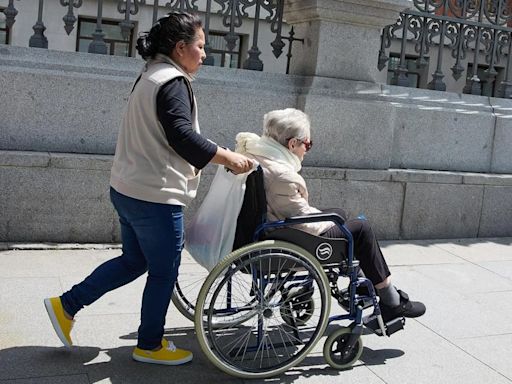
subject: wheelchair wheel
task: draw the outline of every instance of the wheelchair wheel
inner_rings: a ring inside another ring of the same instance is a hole
[[[189,255],[184,253],[178,276],[173,293],[172,301],[175,306],[182,315],[193,322],[194,318],[196,301],[199,294],[200,289],[208,274],[208,270],[203,267],[192,259]]]
[[[202,285],[206,279],[209,273],[204,267],[194,262],[192,268],[185,268],[185,271],[179,274],[173,292],[172,301],[175,306],[182,315],[191,321],[194,322],[196,303]],[[230,315],[226,315],[219,313],[214,319],[213,323],[217,326],[224,326],[233,322],[238,322],[243,320],[242,314],[238,316]],[[187,265],[186,261],[183,265]]]
[[[346,347],[351,333],[351,329],[347,327],[342,327],[333,332],[326,340],[324,345],[323,352],[324,357],[329,365],[333,368],[339,370],[349,369],[361,356],[363,349],[363,343],[361,337],[359,336],[354,346],[351,350],[347,350]]]
[[[307,299],[302,298],[299,294],[294,296],[290,297],[288,305],[280,307],[280,313],[283,320],[290,326],[294,326],[294,321],[296,325],[304,325],[311,317],[311,315],[314,311],[314,302],[311,298]]]
[[[295,245],[280,241],[268,240],[249,245],[233,252],[218,265],[209,275],[202,287],[196,304],[195,328],[201,348],[210,361],[224,372],[242,378],[265,378],[278,375],[302,361],[323,335],[327,326],[330,306],[330,294],[328,280],[319,262],[306,251]],[[310,301],[315,303],[300,309],[307,313],[299,322],[294,314],[286,320],[282,317],[283,307],[288,308]],[[220,327],[217,320],[220,314],[233,320]]]

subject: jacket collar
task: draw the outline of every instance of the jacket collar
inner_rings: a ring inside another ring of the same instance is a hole
[[[154,64],[159,63],[166,63],[171,65],[175,67],[179,72],[183,74],[183,76],[188,79],[186,80],[193,81],[194,77],[186,72],[181,66],[172,60],[169,56],[159,53],[157,53],[154,58],[149,61],[146,65]]]

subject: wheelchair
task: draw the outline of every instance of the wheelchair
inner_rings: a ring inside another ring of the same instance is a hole
[[[327,337],[323,347],[324,358],[331,367],[341,370],[350,368],[361,356],[363,349],[362,335],[364,326],[380,336],[388,336],[404,328],[405,319],[401,317],[384,324],[373,285],[369,279],[360,276],[358,262],[354,257],[352,235],[344,225],[344,219],[336,213],[324,213],[290,218],[273,222],[266,222],[266,203],[262,169],[259,168],[248,176],[243,204],[238,219],[233,252],[224,258],[209,274],[205,271],[191,283],[178,280],[172,300],[180,312],[190,319],[194,318],[195,328],[201,349],[212,363],[227,374],[242,378],[266,378],[279,375],[302,361],[324,335],[328,325],[334,322],[349,321],[349,326],[339,327]],[[315,236],[295,228],[296,224],[308,223],[332,220],[342,231],[346,238],[333,239]],[[332,298],[345,310],[346,314],[330,316]],[[195,292],[186,291],[195,283]],[[197,285],[202,286],[197,294]]]

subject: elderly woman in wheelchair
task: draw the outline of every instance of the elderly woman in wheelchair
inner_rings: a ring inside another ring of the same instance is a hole
[[[337,369],[349,369],[359,358],[363,349],[361,336],[364,325],[380,336],[391,334],[403,328],[405,317],[417,317],[424,314],[426,308],[422,303],[411,301],[405,292],[396,289],[391,283],[390,272],[371,227],[365,219],[346,220],[346,214],[340,209],[320,210],[309,205],[307,188],[304,180],[299,174],[304,156],[312,146],[309,117],[301,111],[292,108],[268,112],[264,117],[264,129],[261,137],[251,133],[237,134],[237,151],[257,160],[261,166],[247,178],[245,196],[238,220],[233,251],[212,270],[202,285],[195,307],[195,322],[199,343],[210,361],[227,373],[244,378],[262,378],[277,375],[302,361],[324,334],[329,323],[337,321],[350,321],[349,327],[340,327],[330,334],[324,344],[323,353],[329,365]],[[346,310],[346,314],[331,316],[331,297]]]
[[[264,116],[264,128],[262,137],[249,133],[241,133],[237,135],[237,151],[256,159],[263,168],[268,214],[268,219],[272,221],[294,216],[325,212],[338,213],[343,219],[347,215],[340,209],[320,210],[309,205],[308,200],[308,191],[304,179],[298,173],[305,155],[312,147],[309,118],[304,112],[289,107],[288,109],[271,111]],[[396,289],[391,283],[390,272],[373,232],[367,220],[359,218],[345,221],[344,226],[351,232],[354,242],[354,253],[364,274],[370,279],[377,291],[380,298],[380,307],[384,321],[401,316],[410,317],[420,316],[426,311],[423,304],[410,301],[405,293]],[[297,228],[314,235],[330,238],[344,238],[341,228],[331,221],[319,221],[298,225]]]

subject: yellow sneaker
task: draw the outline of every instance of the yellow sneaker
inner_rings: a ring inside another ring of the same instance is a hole
[[[192,360],[193,356],[192,352],[174,347],[173,341],[167,341],[166,339],[162,339],[162,348],[156,351],[144,350],[137,347],[134,350],[132,356],[134,360],[141,362],[168,365],[180,365],[188,362]]]
[[[74,323],[74,321],[67,318],[64,314],[64,310],[61,301],[60,297],[53,297],[44,299],[44,303],[50,319],[53,326],[59,338],[65,346],[69,347],[73,345],[70,335],[70,333]]]

